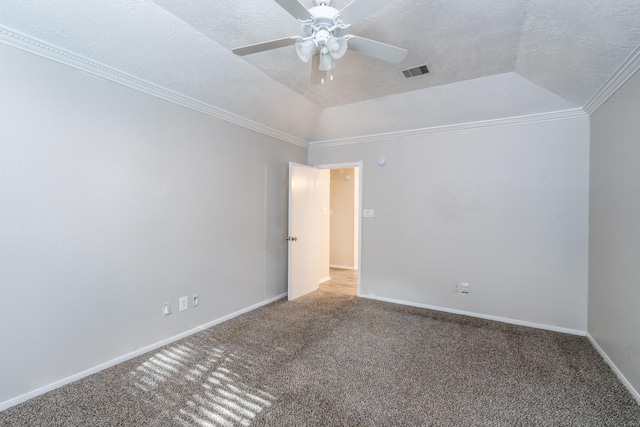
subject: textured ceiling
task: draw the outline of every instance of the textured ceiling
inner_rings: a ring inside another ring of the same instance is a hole
[[[640,1],[632,0],[394,0],[362,21],[353,24],[347,32],[406,48],[410,53],[402,63],[393,65],[349,51],[337,64],[332,82],[312,87],[309,83],[310,65],[299,61],[292,46],[242,57],[231,54],[232,48],[288,36],[300,34],[300,24],[273,0],[214,2],[210,0],[4,0],[0,13],[0,26],[85,57],[148,82],[308,142],[550,112],[583,107],[640,44]],[[427,63],[431,74],[407,81],[398,70]],[[342,9],[351,0],[334,0],[334,8]],[[313,0],[300,0],[305,7],[312,7]]]

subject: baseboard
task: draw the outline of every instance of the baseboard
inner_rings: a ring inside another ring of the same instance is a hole
[[[321,284],[330,280],[331,280],[331,277],[329,276],[326,277],[319,280],[319,284]]]
[[[609,366],[638,403],[640,404],[640,393],[635,389],[605,352],[598,344],[594,338],[588,333],[586,335],[588,339],[592,345],[597,351]]]
[[[496,321],[504,323],[546,330],[580,336],[586,336],[586,332],[578,330],[543,324],[496,316],[488,315],[480,313],[466,311],[431,305],[399,300],[371,295],[357,295],[363,298],[371,299],[403,305],[427,309],[454,314],[456,314],[488,320]]]
[[[38,396],[63,386],[121,363],[148,352],[169,344],[218,324],[286,297],[286,293],[277,296],[227,315],[179,334],[147,346],[132,352],[73,375],[19,396],[0,403],[0,411],[4,410]]]
[[[357,266],[350,266],[338,265],[330,264],[330,268],[344,269],[349,270],[357,270]]]

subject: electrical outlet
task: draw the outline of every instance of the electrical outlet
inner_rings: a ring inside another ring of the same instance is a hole
[[[199,304],[199,296],[198,294],[194,294],[192,298],[192,305],[193,307],[197,307]]]
[[[183,311],[188,309],[188,297],[186,296],[179,298],[179,311]]]
[[[162,316],[170,315],[171,314],[170,303],[164,303],[162,309]]]
[[[470,287],[469,283],[459,282],[453,284],[453,293],[456,293],[469,294],[469,291]]]

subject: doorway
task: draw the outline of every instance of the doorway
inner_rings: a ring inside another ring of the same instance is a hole
[[[360,163],[316,166],[320,169],[321,186],[324,190],[321,195],[320,244],[319,263],[320,289],[338,294],[355,296],[359,294],[360,259],[361,162]]]

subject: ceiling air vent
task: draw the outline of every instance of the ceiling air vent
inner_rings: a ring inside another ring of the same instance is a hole
[[[427,65],[422,65],[420,66],[414,67],[409,69],[401,70],[406,79],[420,76],[428,74],[429,72]]]

